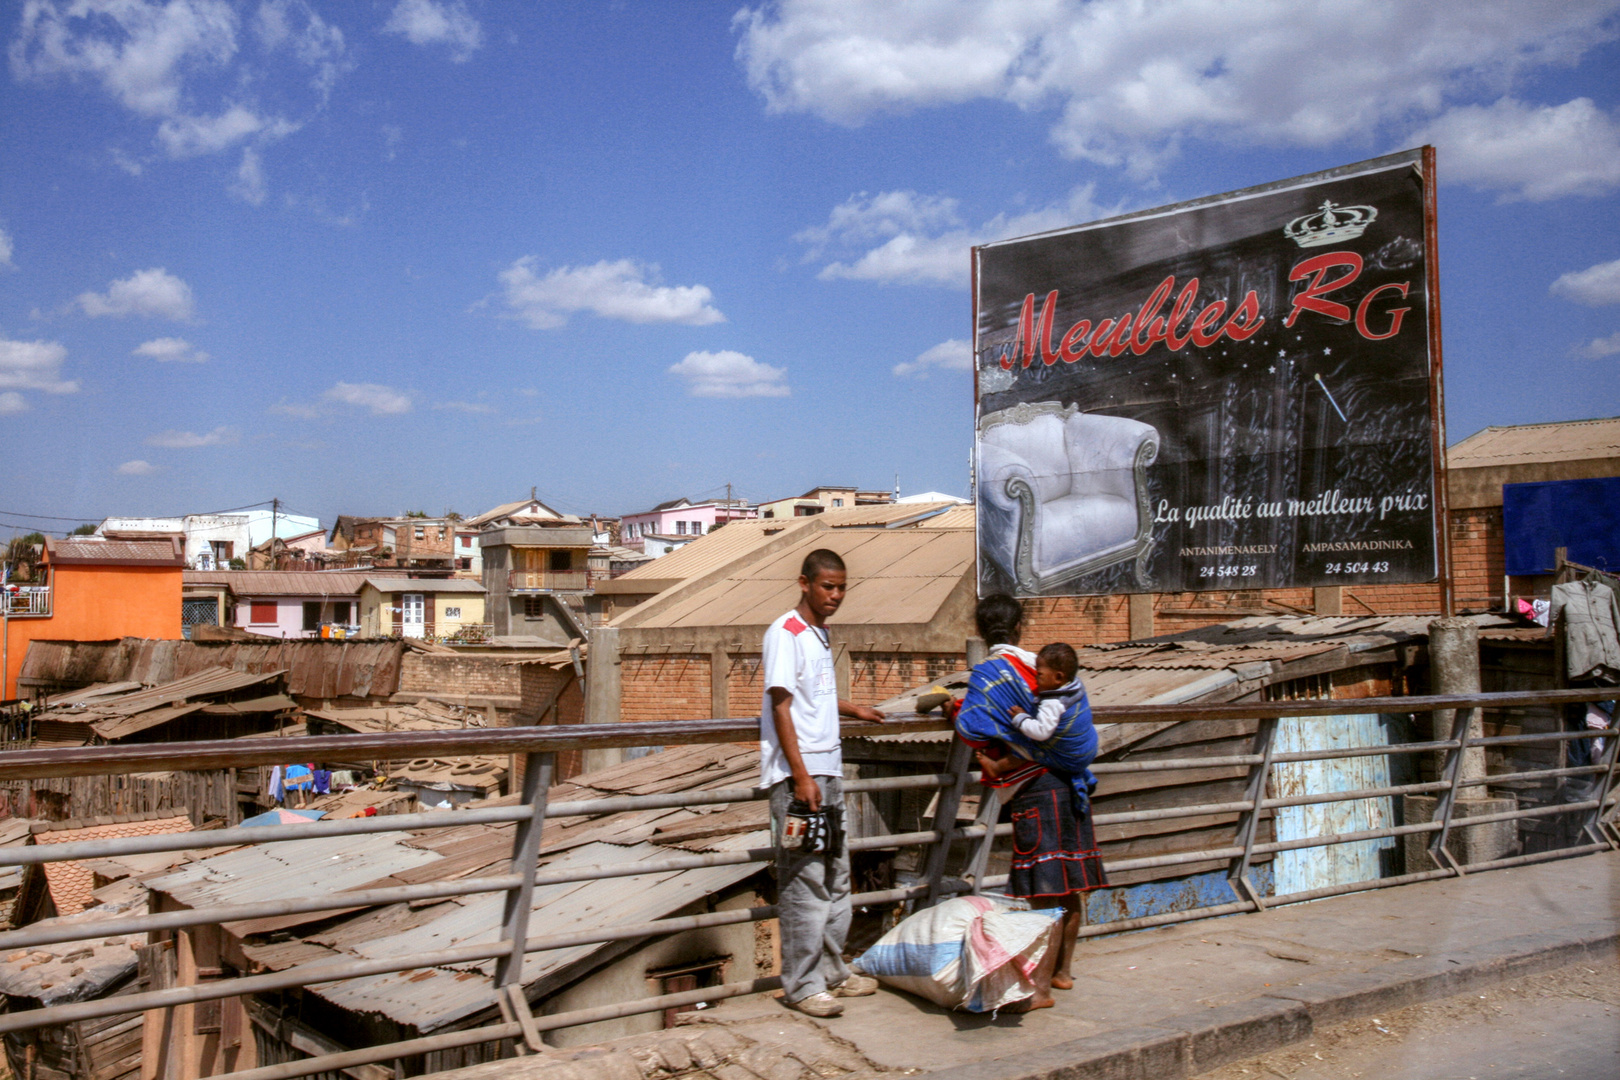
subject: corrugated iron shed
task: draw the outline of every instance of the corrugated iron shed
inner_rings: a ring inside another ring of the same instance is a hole
[[[203,642],[163,639],[126,638],[112,641],[31,641],[19,676],[21,686],[85,686],[102,682],[134,681],[148,687],[176,680],[215,666],[249,673],[286,672],[288,692],[301,697],[330,699],[342,697],[387,697],[397,691],[404,643],[397,640],[373,641],[273,640],[246,642]]]
[[[1620,457],[1620,417],[1539,424],[1488,427],[1447,449],[1447,469],[1465,469],[1495,466]]]
[[[360,572],[280,571],[185,571],[182,582],[187,585],[225,585],[238,597],[261,596],[357,596],[368,575]]]

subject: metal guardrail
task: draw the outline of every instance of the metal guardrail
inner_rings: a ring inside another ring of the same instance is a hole
[[[1109,934],[1612,849],[1620,837],[1611,821],[1620,729],[1470,738],[1470,719],[1479,708],[1561,704],[1607,699],[1614,691],[1545,692],[1095,709],[1098,724],[1258,720],[1249,754],[1094,764],[1098,776],[1230,766],[1248,768],[1244,799],[1095,815],[1096,826],[1237,813],[1232,842],[1218,847],[1108,862],[1110,872],[1224,861],[1236,901],[1081,927],[1085,937]],[[0,1015],[3,1033],[447,964],[496,960],[495,988],[505,1022],[235,1072],[237,1080],[284,1080],[510,1038],[537,1049],[544,1031],[777,989],[779,978],[765,978],[536,1017],[524,995],[520,970],[528,953],[596,943],[653,940],[686,931],[772,919],[775,906],[727,910],[561,934],[529,935],[532,890],[543,885],[663,873],[719,865],[768,865],[772,849],[677,855],[645,862],[551,870],[536,867],[542,830],[549,819],[765,799],[764,790],[742,788],[546,803],[556,753],[560,750],[745,741],[757,738],[757,720],[715,720],[320,736],[262,740],[16,751],[0,754],[0,780],[154,770],[238,767],[302,759],[351,759],[525,753],[525,785],[518,805],[0,849],[0,866],[483,824],[516,823],[511,867],[507,874],[19,929],[0,934],[0,951],[136,933],[162,935],[193,926],[497,892],[507,895],[499,941],[397,957],[324,960],[264,974],[234,977]],[[1012,829],[993,821],[994,799],[985,799],[978,822],[958,828],[957,813],[972,774],[969,748],[957,740],[944,773],[846,781],[847,793],[936,788],[937,811],[929,829],[850,840],[852,851],[926,847],[924,871],[916,885],[855,895],[856,906],[912,901],[920,905],[1006,883],[985,873],[993,843]],[[1266,897],[1249,880],[1251,862],[1258,855],[1408,835],[1427,835],[1435,869]],[[1275,751],[1279,718],[1340,715],[1349,707],[1362,714],[1455,710],[1448,737],[1427,742],[1300,752]],[[1267,795],[1267,776],[1276,764],[1438,752],[1445,755],[1438,780],[1293,797]],[[1422,793],[1437,797],[1433,820],[1379,829],[1260,842],[1261,815],[1274,809]],[[1586,844],[1460,866],[1445,847],[1452,831],[1498,822],[1579,813]],[[1461,767],[1468,750],[1599,738],[1607,739],[1602,764],[1468,778]],[[1595,777],[1593,799],[1478,816],[1454,818],[1456,803],[1469,788],[1530,778]],[[884,725],[847,725],[847,735],[950,730],[944,719],[899,718]],[[951,845],[958,840],[970,843],[965,867],[957,878],[946,874]]]
[[[13,618],[26,617],[49,617],[52,613],[52,586],[26,586],[8,585],[0,589],[0,614]]]

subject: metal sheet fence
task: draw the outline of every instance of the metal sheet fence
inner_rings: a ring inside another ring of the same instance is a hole
[[[0,782],[105,774],[115,754],[124,770],[238,768],[296,757],[404,759],[462,754],[521,753],[527,755],[524,790],[517,805],[288,825],[84,841],[0,850],[1,866],[484,824],[516,823],[511,861],[506,874],[26,928],[0,934],[1,951],[144,932],[154,940],[188,927],[489,893],[507,896],[500,940],[397,957],[328,959],[261,974],[224,978],[0,1015],[2,1033],[444,965],[496,960],[495,987],[505,1022],[267,1065],[230,1074],[243,1080],[286,1080],[506,1039],[539,1050],[544,1031],[779,989],[779,978],[763,978],[536,1017],[520,980],[526,954],[608,942],[645,942],[697,929],[773,919],[775,906],[711,912],[560,934],[529,935],[530,900],[537,886],[728,865],[768,865],[771,848],[673,855],[649,861],[550,870],[537,867],[542,831],[550,819],[764,799],[764,790],[738,788],[547,803],[553,762],[560,751],[609,747],[734,742],[758,738],[753,720],[383,733],[244,741],[0,752]],[[1480,709],[1602,700],[1613,692],[1547,692],[1360,699],[1351,706],[1359,713],[1451,712],[1449,737],[1417,743],[1281,752],[1276,749],[1279,718],[1334,716],[1352,703],[1318,700],[1195,706],[1098,708],[1097,723],[1260,721],[1247,754],[1095,764],[1098,775],[1240,766],[1249,770],[1243,799],[1096,815],[1098,826],[1237,813],[1231,841],[1218,847],[1112,861],[1112,873],[1224,860],[1235,901],[1082,927],[1083,936],[1098,936],[1612,849],[1620,845],[1613,819],[1620,729],[1486,737],[1470,736],[1470,723]],[[885,851],[921,845],[927,852],[918,884],[853,896],[855,905],[932,904],[953,895],[998,888],[1006,879],[986,874],[994,842],[1012,829],[996,822],[997,799],[983,798],[977,822],[960,827],[957,816],[968,784],[975,782],[969,748],[957,741],[945,772],[846,781],[846,792],[937,789],[936,812],[928,829],[850,840],[851,850]],[[1260,855],[1407,836],[1426,837],[1430,869],[1267,896],[1250,879],[1251,860]],[[1436,799],[1431,819],[1380,828],[1259,842],[1258,822],[1270,810],[1420,794]],[[1274,792],[1271,769],[1279,763],[1442,753],[1436,781],[1283,796]],[[1460,830],[1551,815],[1578,815],[1578,841],[1571,847],[1463,865],[1448,844]],[[1464,753],[1479,748],[1604,738],[1600,762],[1478,778],[1464,774]],[[1587,778],[1588,797],[1553,805],[1458,817],[1457,802],[1482,785],[1522,779]],[[910,717],[848,733],[946,730],[945,720]]]

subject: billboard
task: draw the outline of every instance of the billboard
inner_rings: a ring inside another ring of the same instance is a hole
[[[980,591],[1036,596],[1429,582],[1441,576],[1436,474],[1442,455],[1430,147],[1318,174],[975,249],[976,480]]]

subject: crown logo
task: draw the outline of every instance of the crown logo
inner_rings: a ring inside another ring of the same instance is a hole
[[[1284,230],[1284,234],[1303,248],[1321,246],[1354,239],[1361,236],[1364,231],[1377,217],[1377,209],[1371,206],[1358,206],[1340,207],[1331,201],[1325,201],[1319,211],[1299,217],[1288,223]]]

